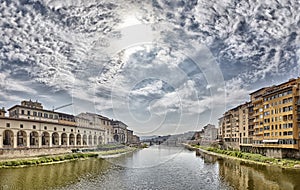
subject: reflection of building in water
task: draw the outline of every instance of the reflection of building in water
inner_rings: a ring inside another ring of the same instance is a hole
[[[272,189],[276,190],[283,189],[298,189],[300,186],[300,181],[297,179],[300,173],[298,170],[296,173],[289,171],[288,175],[286,171],[277,167],[258,165],[254,164],[246,163],[239,161],[227,159],[222,159],[224,160],[219,160],[219,173],[222,178],[232,186],[236,189],[252,189],[259,190]],[[295,175],[290,176],[292,172]]]

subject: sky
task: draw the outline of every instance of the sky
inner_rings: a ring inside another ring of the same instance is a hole
[[[249,100],[249,93],[261,87],[277,84],[300,76],[300,2],[293,0],[268,0],[262,1],[236,0],[212,1],[200,0],[153,0],[149,1],[131,0],[114,1],[102,0],[74,0],[70,1],[52,0],[0,0],[0,106],[9,108],[23,100],[39,100],[47,110],[71,103],[73,105],[57,110],[76,115],[82,112],[94,112],[124,122],[140,136],[173,134],[197,130],[209,123],[217,125],[219,119],[225,111]]]

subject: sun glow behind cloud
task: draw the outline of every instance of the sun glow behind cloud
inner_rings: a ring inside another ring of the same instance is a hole
[[[118,26],[118,29],[121,29],[126,27],[130,27],[130,26],[142,24],[142,22],[137,19],[139,18],[135,17],[137,16],[133,14],[129,14],[127,15],[123,15],[123,18],[121,22]]]
[[[131,111],[141,112],[149,110],[155,115],[168,113],[175,114],[178,104],[176,91],[180,96],[183,110],[188,110],[190,115],[205,117],[199,127],[210,119],[211,102],[217,102],[232,107],[247,100],[249,92],[265,85],[274,84],[299,76],[299,49],[300,35],[298,29],[300,5],[298,1],[279,1],[271,0],[258,2],[229,0],[225,2],[214,0],[208,2],[204,0],[174,1],[126,1],[92,0],[62,1],[57,0],[21,1],[1,1],[0,10],[0,34],[3,38],[0,42],[1,100],[2,106],[9,107],[24,98],[39,99],[50,106],[60,105],[73,100],[75,109],[74,114],[94,108],[97,112],[114,118],[112,109],[123,111],[111,103],[112,85],[115,84],[115,105],[119,105],[128,99],[122,99],[127,92],[138,99],[130,101]],[[209,70],[213,80],[216,74],[209,64],[200,69],[190,64],[185,52],[190,44],[196,47],[206,45],[213,55],[224,78],[223,87],[218,89],[214,95],[208,93],[215,88],[213,84],[207,82],[208,77],[204,74]],[[174,91],[160,91],[158,83],[148,80],[141,82],[144,77],[160,79],[173,87]],[[139,127],[124,111],[123,120],[134,127]],[[192,129],[187,116],[182,122],[182,131]],[[126,86],[126,82],[137,79],[135,89]],[[199,107],[195,106],[195,100],[190,97],[197,92]],[[160,133],[167,133],[171,127],[164,127]],[[220,115],[216,115],[213,120],[214,125]],[[144,120],[148,121],[150,115],[145,114]],[[168,119],[169,126],[177,126]],[[148,104],[138,104],[142,100]],[[219,96],[226,93],[226,98]],[[143,116],[135,115],[141,120]],[[154,121],[151,126],[157,125]]]

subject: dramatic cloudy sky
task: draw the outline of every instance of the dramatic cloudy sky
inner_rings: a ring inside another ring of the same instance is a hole
[[[251,0],[197,0],[153,0],[149,1],[131,0],[114,1],[102,0],[18,0],[0,0],[0,104],[7,108],[25,99],[39,100],[49,109],[70,103],[74,104],[59,111],[75,114],[86,111],[94,112],[123,121],[140,135],[171,134],[200,129],[207,123],[217,124],[217,120],[225,110],[249,100],[249,92],[266,85],[278,84],[292,78],[299,77],[300,67],[300,3],[296,0],[267,0],[263,1]]]

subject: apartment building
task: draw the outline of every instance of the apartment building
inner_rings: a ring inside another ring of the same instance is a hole
[[[252,105],[248,102],[246,102],[246,103],[229,110],[223,114],[223,117],[219,118],[219,128],[218,133],[220,138],[224,141],[225,145],[225,147],[229,147],[235,149],[240,149],[250,147],[252,146],[252,144],[253,126],[249,125],[249,111]]]
[[[238,110],[239,110],[238,114],[239,120],[238,118],[239,134],[239,145],[241,150],[250,150],[252,146],[253,140],[253,136],[254,130],[253,123],[252,112],[253,108],[251,103],[250,102],[246,102],[246,103],[239,106],[238,105]]]
[[[251,93],[250,94],[250,102],[245,103],[225,112],[219,120],[219,129],[218,134],[220,139],[234,148],[233,142],[238,142],[238,146],[241,150],[254,152],[273,157],[300,157],[300,143],[299,141],[300,133],[299,129],[300,125],[300,102],[299,98],[300,92],[300,78],[292,79],[281,84],[262,88]]]
[[[274,86],[265,88],[260,90],[260,95],[257,97],[257,93],[251,94],[251,99],[253,99],[255,103],[255,125],[254,142],[253,147],[255,147],[257,152],[268,155],[273,156],[285,156],[290,153],[294,150],[299,150],[299,131],[300,123],[299,125],[300,108],[299,95],[300,93],[299,88],[300,82],[300,78],[292,79],[284,83]],[[256,98],[259,97],[259,100]]]

